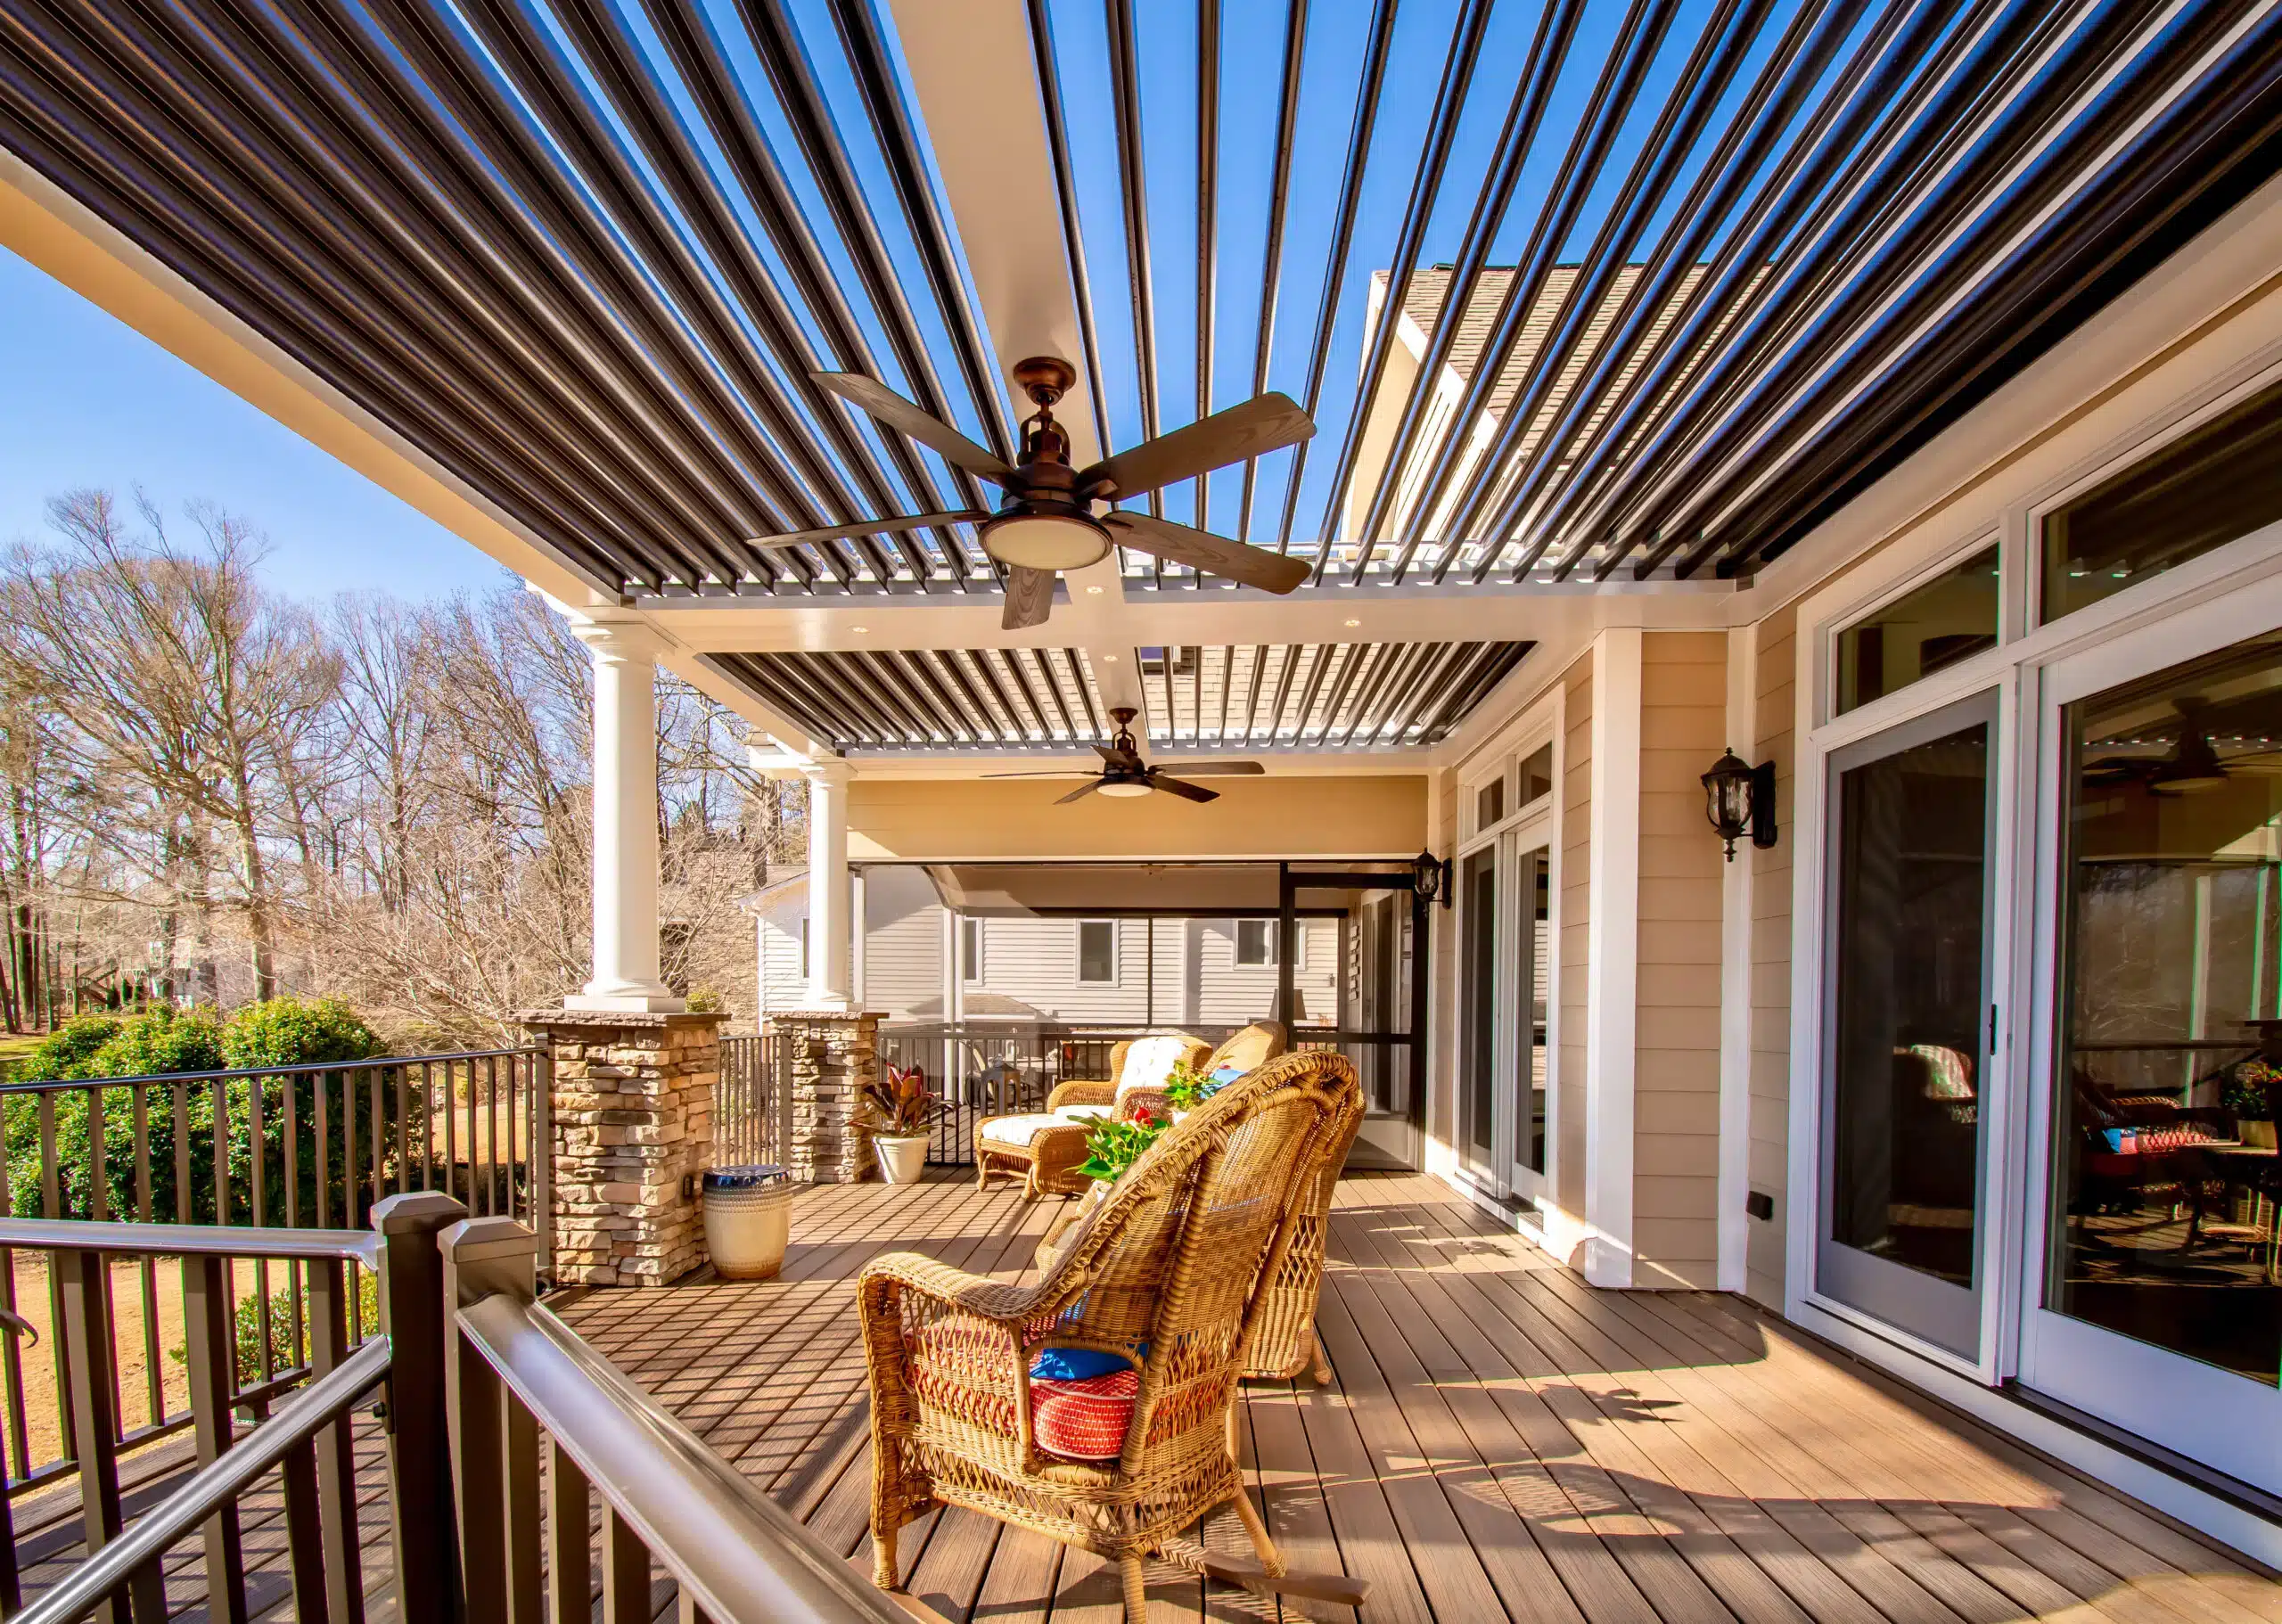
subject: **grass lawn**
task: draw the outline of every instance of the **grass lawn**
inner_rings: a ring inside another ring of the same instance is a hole
[[[39,1034],[14,1034],[0,1033],[0,1080],[4,1080],[13,1069],[14,1062],[27,1054],[42,1039]]]

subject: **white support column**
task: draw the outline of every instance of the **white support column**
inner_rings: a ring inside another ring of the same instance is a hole
[[[810,999],[814,1008],[847,1008],[850,1001],[850,890],[848,860],[847,793],[850,771],[845,760],[824,758],[800,769],[809,785],[809,861],[808,889],[810,952]]]
[[[661,643],[647,627],[623,622],[588,622],[574,626],[573,632],[593,652],[595,662],[593,818],[593,976],[581,994],[564,1000],[574,1010],[674,1012],[685,1007],[661,980],[658,907],[660,862],[657,808],[655,662]]]
[[[1589,1233],[1583,1273],[1593,1285],[1622,1289],[1633,1284],[1633,1190],[1636,1072],[1643,639],[1637,627],[1604,630],[1596,641],[1591,713],[1589,897],[1588,966],[1585,1215]]]

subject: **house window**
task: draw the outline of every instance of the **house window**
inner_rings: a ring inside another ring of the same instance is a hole
[[[2041,521],[2042,620],[2051,621],[2282,519],[2282,386],[2261,392],[2050,513]]]
[[[1838,636],[1836,711],[1841,714],[1884,696],[1952,664],[1996,646],[1999,609],[1999,549],[1992,545],[1843,630]]]
[[[981,983],[985,978],[983,920],[973,917],[965,917],[960,920],[960,951],[962,980],[969,984]]]
[[[1519,770],[1519,804],[1524,808],[1552,791],[1552,745],[1548,742],[1523,759]]]
[[[1475,825],[1477,829],[1486,828],[1500,821],[1506,814],[1506,783],[1502,775],[1478,789]]]
[[[1116,980],[1116,931],[1114,921],[1106,920],[1086,920],[1079,922],[1077,929],[1077,980],[1081,983],[1113,983]]]
[[[1270,919],[1243,919],[1235,922],[1235,963],[1240,967],[1272,967],[1279,962],[1278,945],[1280,935],[1276,921]],[[1304,970],[1306,959],[1306,932],[1303,925],[1295,931],[1295,969]]]

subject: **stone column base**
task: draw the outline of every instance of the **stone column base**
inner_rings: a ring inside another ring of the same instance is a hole
[[[859,1089],[877,1075],[877,1013],[843,1010],[812,1010],[773,1014],[769,1023],[784,1038],[791,1105],[791,1131],[787,1162],[796,1179],[821,1184],[859,1182],[876,1176],[869,1111],[864,1108]]]
[[[554,1055],[551,1143],[554,1275],[562,1284],[662,1286],[705,1262],[705,1252],[696,1178],[710,1160],[715,1087],[719,1075],[719,1014],[628,1011],[541,1010],[519,1017],[533,1041],[549,1046]]]

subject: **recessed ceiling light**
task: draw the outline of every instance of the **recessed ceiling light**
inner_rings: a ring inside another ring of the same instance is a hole
[[[1085,588],[1089,595],[1099,595],[1104,591],[1103,587],[1097,585],[1092,585]]]
[[[869,631],[867,627],[861,626],[855,626],[849,628],[853,635],[865,635]]]
[[[1106,654],[1102,657],[1106,663],[1112,663],[1116,662],[1118,657],[1113,654]]]
[[[1350,619],[1344,620],[1344,625],[1349,627],[1356,627],[1360,626],[1359,619]]]

